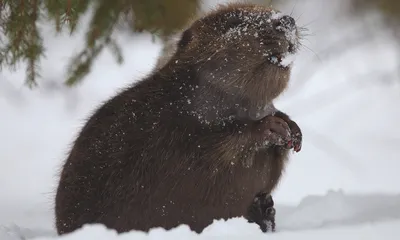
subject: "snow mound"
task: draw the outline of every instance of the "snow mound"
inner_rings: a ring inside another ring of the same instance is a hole
[[[356,238],[369,239],[397,239],[392,236],[400,236],[400,195],[348,195],[341,191],[329,191],[326,195],[305,197],[297,206],[291,206],[277,205],[277,232],[267,234],[270,239],[290,239],[297,237],[311,239],[333,239],[337,237],[345,237],[344,239]],[[187,225],[181,225],[169,231],[161,228],[155,228],[147,233],[136,231],[120,234],[99,224],[86,225],[82,228],[72,233],[60,237],[56,235],[55,231],[52,226],[43,225],[43,229],[30,229],[28,224],[15,222],[12,226],[7,225],[1,226],[0,220],[0,240],[19,240],[24,239],[47,240],[110,239],[184,239],[219,239],[227,237],[235,239],[251,238],[256,239],[265,238],[265,234],[261,233],[257,225],[248,223],[244,218],[234,218],[226,221],[217,219],[200,234],[191,231]],[[51,224],[51,221],[43,221],[43,216],[37,211],[38,217],[31,216],[29,221],[39,221]],[[44,210],[49,220],[53,218],[52,213]]]
[[[395,220],[400,219],[400,195],[352,195],[346,194],[342,191],[329,191],[325,196],[307,196],[295,207],[281,207],[277,206],[277,227],[280,231],[299,230],[341,226],[342,225],[356,225],[361,224]]]
[[[333,229],[328,229],[315,231],[291,232],[273,233],[268,235],[255,231],[251,233],[249,228],[246,228],[246,223],[243,221],[228,220],[225,224],[221,224],[221,227],[215,227],[212,231],[199,235],[191,232],[187,226],[180,226],[169,231],[161,229],[156,229],[152,230],[147,234],[135,231],[118,235],[116,231],[107,229],[101,225],[97,225],[85,226],[81,229],[73,233],[61,237],[49,238],[47,237],[35,238],[35,240],[77,240],[86,239],[109,240],[118,240],[161,239],[165,240],[174,239],[226,239],[227,236],[230,239],[241,239],[250,238],[255,240],[260,239],[304,239],[310,240],[315,239],[336,240],[338,237],[348,239],[361,239],[365,240],[374,239],[383,239],[387,240],[394,239],[398,239],[400,232],[400,221],[396,221],[392,222],[375,224],[366,224],[355,227],[345,227]],[[228,233],[227,230],[234,230]],[[242,229],[246,231],[238,231]]]

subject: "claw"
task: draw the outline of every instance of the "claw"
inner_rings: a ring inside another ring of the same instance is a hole
[[[301,145],[300,144],[296,144],[294,147],[294,150],[295,152],[299,152],[301,149]]]
[[[290,139],[287,144],[288,149],[289,148],[292,148],[293,146],[292,142]]]

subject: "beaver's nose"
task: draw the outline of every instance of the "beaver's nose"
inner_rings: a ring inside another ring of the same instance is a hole
[[[291,17],[287,15],[283,16],[277,20],[276,25],[276,30],[281,31],[285,31],[287,30],[292,31],[296,28],[296,24],[295,20]]]

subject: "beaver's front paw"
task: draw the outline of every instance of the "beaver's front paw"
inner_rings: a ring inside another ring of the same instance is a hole
[[[261,120],[258,124],[258,131],[262,134],[262,138],[263,142],[262,145],[274,145],[283,146],[289,149],[293,147],[293,145],[290,128],[286,121],[278,117],[272,116],[267,116]]]
[[[286,122],[289,127],[291,134],[291,136],[293,148],[295,152],[299,152],[301,150],[302,146],[302,133],[300,128],[296,122],[290,119],[287,115],[280,111],[279,111],[275,113],[274,116],[280,118]]]

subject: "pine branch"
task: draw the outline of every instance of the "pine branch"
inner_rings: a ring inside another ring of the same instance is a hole
[[[27,78],[26,82],[30,88],[37,85],[35,79],[39,76],[37,63],[39,59],[44,53],[43,45],[43,41],[41,37],[37,28],[36,23],[38,18],[39,10],[38,0],[33,0],[31,5],[28,5],[32,12],[29,12],[28,16],[31,21],[30,22],[29,34],[27,34],[30,41],[27,45],[26,52],[26,57],[28,61],[27,72]]]
[[[146,31],[159,34],[162,38],[183,26],[186,22],[197,10],[199,0],[148,0],[144,1],[130,0],[0,0],[0,70],[6,66],[14,71],[21,62],[26,62],[26,84],[30,87],[37,86],[36,79],[40,77],[40,59],[44,57],[45,47],[37,23],[44,19],[52,23],[58,34],[66,27],[71,35],[75,32],[79,22],[88,9],[93,7],[94,13],[89,24],[89,29],[86,34],[85,45],[82,50],[71,59],[68,66],[68,75],[65,83],[70,86],[80,82],[90,71],[96,59],[105,47],[109,48],[114,56],[117,63],[123,63],[122,51],[116,40],[111,37],[118,22],[126,21],[134,32]]]
[[[68,67],[70,73],[66,82],[67,85],[72,86],[81,81],[89,72],[94,59],[99,55],[105,46],[112,44],[114,50],[116,50],[117,61],[122,63],[123,59],[122,54],[115,41],[111,36],[115,25],[119,19],[120,15],[122,12],[124,5],[122,0],[117,1],[103,0],[98,0],[93,17],[89,26],[89,30],[86,35],[86,46],[77,56],[73,58]]]
[[[37,62],[39,58],[43,56],[44,51],[42,38],[37,28],[36,24],[39,14],[39,0],[28,0],[30,1],[22,0],[17,1],[8,0],[4,0],[1,9],[1,17],[2,29],[1,34],[7,37],[8,41],[4,44],[5,46],[0,48],[0,65],[8,65],[15,68],[20,61],[25,60],[28,62],[26,84],[31,87],[35,85],[35,77],[39,75],[37,71]]]

